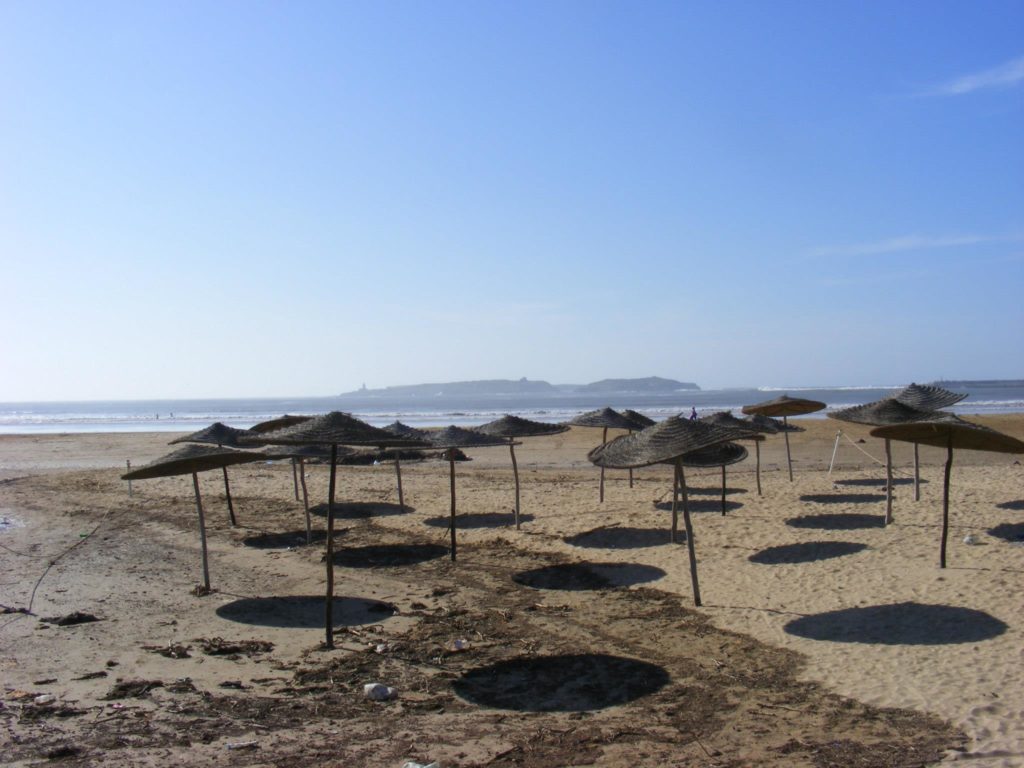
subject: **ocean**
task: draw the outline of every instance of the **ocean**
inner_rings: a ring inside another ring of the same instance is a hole
[[[901,387],[864,387],[744,388],[674,392],[667,394],[630,393],[608,394],[529,394],[478,396],[390,397],[357,394],[335,397],[59,402],[0,403],[0,434],[25,434],[103,432],[192,432],[218,421],[237,428],[247,428],[256,423],[285,414],[316,414],[336,410],[346,411],[379,427],[398,420],[415,427],[456,425],[465,426],[479,425],[509,413],[542,422],[562,422],[582,412],[606,406],[618,409],[631,408],[658,420],[696,408],[699,414],[723,410],[739,411],[741,407],[785,394],[826,402],[828,411],[869,402],[891,395]],[[1024,387],[1016,383],[994,386],[948,387],[955,391],[968,393],[967,399],[947,410],[963,415],[1024,412]],[[827,410],[810,416],[824,418]]]

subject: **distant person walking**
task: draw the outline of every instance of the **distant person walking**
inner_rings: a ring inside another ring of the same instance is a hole
[[[691,412],[689,418],[691,420],[696,420],[698,417],[695,407],[691,407]]]

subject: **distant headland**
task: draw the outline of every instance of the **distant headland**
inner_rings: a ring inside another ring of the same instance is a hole
[[[529,380],[524,377],[517,380],[498,379],[390,386],[377,389],[363,387],[352,392],[342,393],[339,397],[385,397],[494,396],[532,394],[596,394],[603,393],[626,394],[633,393],[656,394],[668,394],[681,391],[700,391],[700,387],[694,383],[653,376],[633,379],[606,379],[586,384],[561,384],[555,385],[543,380]]]

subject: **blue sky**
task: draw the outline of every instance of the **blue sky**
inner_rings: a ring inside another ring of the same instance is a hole
[[[893,385],[939,378],[1024,378],[1024,2],[535,2],[71,3],[0,1],[0,264],[3,281],[0,400],[327,395],[358,387],[479,378],[537,378],[562,383],[654,374],[696,382],[702,386]]]

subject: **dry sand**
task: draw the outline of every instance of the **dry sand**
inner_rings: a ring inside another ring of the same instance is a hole
[[[1020,626],[1024,559],[1024,470],[1014,456],[961,451],[954,458],[949,568],[938,569],[943,453],[923,448],[921,501],[913,499],[909,446],[894,443],[897,475],[894,525],[878,527],[884,508],[882,445],[862,428],[826,420],[801,420],[807,431],[793,436],[795,482],[787,481],[782,438],[772,438],[762,447],[763,495],[757,496],[752,459],[730,468],[727,515],[720,514],[719,471],[690,471],[703,607],[693,611],[685,546],[668,543],[669,468],[638,469],[631,489],[625,472],[609,472],[605,504],[598,504],[598,472],[584,457],[601,432],[579,428],[558,437],[529,439],[517,452],[522,480],[523,530],[508,526],[514,491],[507,450],[483,448],[458,467],[459,561],[447,559],[448,476],[443,462],[402,463],[408,513],[398,510],[392,466],[342,468],[338,486],[341,511],[337,583],[339,626],[336,651],[322,650],[322,547],[301,547],[303,520],[287,463],[250,465],[229,469],[240,526],[229,528],[219,473],[200,475],[209,529],[213,595],[198,598],[189,592],[201,577],[191,477],[135,482],[131,499],[119,477],[127,457],[136,466],[168,451],[169,434],[0,436],[0,564],[0,605],[19,612],[0,615],[0,761],[19,766],[58,760],[77,765],[277,765],[400,766],[406,759],[460,766],[671,765],[902,766],[964,761],[983,768],[1024,765],[1024,645]],[[368,702],[361,685],[375,680],[400,689],[395,701]],[[318,502],[326,497],[326,468],[307,467],[311,494]],[[78,611],[94,614],[97,622],[58,627],[42,620]],[[1024,439],[1024,416],[981,420]],[[827,473],[838,428],[844,430],[833,473]]]

